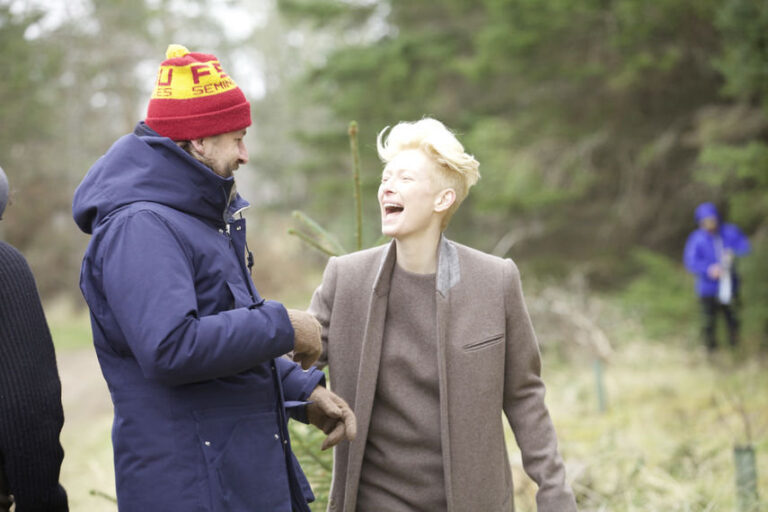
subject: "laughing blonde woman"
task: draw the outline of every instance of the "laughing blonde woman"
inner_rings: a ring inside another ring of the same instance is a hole
[[[451,241],[442,236],[447,224],[479,177],[478,163],[443,124],[431,118],[411,123],[403,122],[377,136],[378,154],[385,164],[378,193],[383,234],[393,238],[391,244],[329,259],[321,285],[313,296],[310,309],[323,326],[323,363],[328,365],[334,391],[353,405],[360,429],[354,442],[336,448],[329,511],[415,511],[490,512],[514,510],[513,486],[504,437],[502,411],[521,449],[525,471],[538,484],[537,503],[539,512],[575,512],[575,499],[566,482],[565,469],[558,451],[555,431],[544,400],[545,388],[540,376],[540,356],[534,331],[524,302],[519,271],[512,260],[495,257]]]

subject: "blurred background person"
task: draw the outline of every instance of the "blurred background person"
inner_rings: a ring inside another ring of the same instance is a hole
[[[63,452],[59,439],[64,420],[61,399],[61,388],[53,344],[33,275],[24,257],[12,246],[0,240],[0,511],[8,511],[13,501],[17,512],[31,512],[35,511],[58,512],[68,510],[67,494],[59,481]],[[9,186],[5,173],[0,168],[0,221],[9,198]]]
[[[736,225],[722,222],[718,211],[713,203],[706,202],[699,205],[695,210],[695,219],[699,227],[688,236],[684,252],[684,262],[687,269],[696,276],[695,289],[701,303],[702,319],[702,335],[706,348],[711,352],[717,348],[716,328],[718,315],[722,314],[726,321],[730,346],[736,346],[739,341],[739,320],[737,316],[739,283],[735,262],[735,257],[747,255],[751,247],[747,238]]]

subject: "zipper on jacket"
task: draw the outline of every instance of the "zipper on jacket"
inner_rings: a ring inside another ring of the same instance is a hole
[[[244,247],[247,253],[247,261],[244,265],[243,255],[235,254],[240,269],[242,273],[252,301],[256,304],[256,296],[253,289],[255,286],[252,280],[252,268],[254,264],[254,257],[247,244],[247,240],[244,235]],[[230,247],[234,250],[235,248],[231,234],[231,227],[232,223],[228,221],[226,224],[226,230],[219,229],[219,231],[226,234],[228,238]],[[239,214],[242,220],[242,213]],[[237,212],[240,212],[244,209],[242,209]]]
[[[232,247],[233,243],[230,231],[230,225],[229,223],[225,223],[225,228],[219,228],[218,230],[221,234],[226,236],[228,240],[230,247]]]

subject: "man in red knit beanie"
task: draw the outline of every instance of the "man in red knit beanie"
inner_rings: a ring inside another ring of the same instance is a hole
[[[315,424],[328,434],[324,448],[355,436],[355,418],[348,404],[324,387],[324,373],[310,367],[320,353],[320,325],[310,315],[261,298],[249,274],[255,259],[246,244],[244,210],[249,205],[235,190],[234,171],[249,160],[243,138],[251,123],[250,104],[214,55],[190,52],[180,45],[171,45],[160,68],[145,121],[138,124],[134,133],[123,137],[90,169],[75,193],[72,212],[79,227],[92,236],[81,270],[81,289],[91,310],[94,344],[114,405],[113,442],[118,505],[121,512],[156,510],[308,512],[313,493],[291,450],[287,426],[288,418]]]
[[[230,76],[226,74],[217,58],[213,55],[189,52],[184,46],[170,45],[166,54],[166,60],[161,64],[154,91],[150,100],[145,121],[146,125],[160,135],[177,142],[184,149],[213,170],[217,174],[226,178],[230,177],[240,164],[247,164],[248,156],[243,140],[246,128],[251,125],[250,105],[243,93]]]

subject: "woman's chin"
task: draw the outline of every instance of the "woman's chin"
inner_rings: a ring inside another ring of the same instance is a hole
[[[386,236],[392,238],[397,238],[398,232],[398,230],[392,227],[384,226],[382,226],[381,232],[383,236]]]

